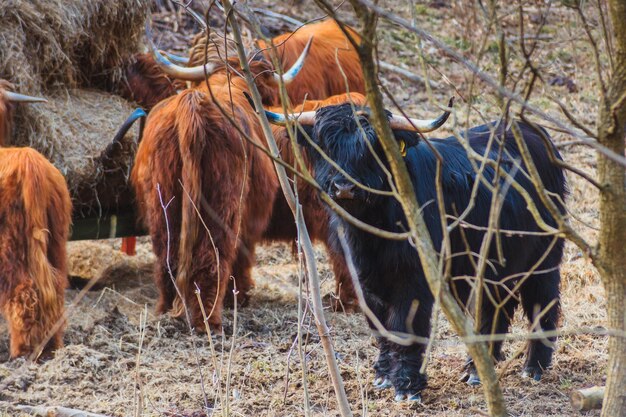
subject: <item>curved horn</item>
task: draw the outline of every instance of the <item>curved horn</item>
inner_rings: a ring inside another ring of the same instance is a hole
[[[205,64],[204,66],[188,67],[182,67],[171,62],[160,53],[156,47],[152,39],[152,31],[148,20],[145,27],[146,37],[148,44],[156,63],[164,73],[176,78],[188,81],[200,81],[205,79],[205,70],[207,74],[211,74],[215,68],[215,65],[211,64]]]
[[[293,122],[297,122],[302,125],[313,125],[315,121],[315,111],[308,111],[306,112],[302,112],[296,115],[292,115],[288,118]],[[284,114],[270,111],[268,110],[264,110],[267,118],[270,123],[283,126],[287,124],[288,120]]]
[[[292,66],[292,67],[283,74],[282,79],[285,85],[287,85],[291,83],[302,68],[305,60],[309,52],[313,40],[313,36],[311,36],[308,41],[303,51],[297,60]],[[274,81],[278,84],[280,80],[281,76],[275,73],[274,76]]]
[[[433,131],[441,127],[447,120],[450,115],[450,111],[446,110],[442,115],[434,119],[425,119],[427,120],[408,118],[392,114],[389,123],[391,128],[401,130],[416,131],[421,133],[425,133]],[[452,97],[448,104],[448,108],[451,108],[454,102],[454,97]]]
[[[3,93],[7,100],[13,102],[20,102],[35,103],[40,102],[47,103],[48,101],[47,99],[43,98],[25,95],[8,91],[4,91]]]
[[[145,111],[141,108],[137,108],[124,122],[107,148],[102,152],[101,157],[102,158],[112,159],[114,154],[117,147],[121,145],[123,139],[136,120],[142,119],[142,123],[140,126],[140,132],[139,136],[138,141],[140,141],[143,134],[143,123],[147,115]]]
[[[174,54],[162,50],[158,51],[163,55],[170,61],[173,63],[183,65],[187,65],[189,62],[189,58],[182,56]]]

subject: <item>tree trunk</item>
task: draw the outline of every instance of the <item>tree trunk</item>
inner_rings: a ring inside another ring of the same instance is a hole
[[[602,276],[607,298],[607,320],[610,329],[621,334],[609,336],[609,358],[605,397],[602,413],[602,417],[626,417],[626,339],[623,335],[626,330],[626,172],[623,166],[598,153],[599,180],[603,187],[600,202],[600,214],[601,228],[597,266]],[[614,50],[615,68],[611,78],[605,100],[601,105],[599,117],[599,140],[602,145],[620,155],[624,155],[626,132],[626,25],[626,3],[622,0],[609,0],[609,10],[615,35],[615,46]]]
[[[377,69],[375,65],[376,31],[376,15],[353,0],[350,1],[363,26],[361,44],[358,49],[363,71],[368,102],[371,110],[371,121],[389,162],[394,181],[398,191],[400,203],[406,216],[427,282],[434,296],[441,300],[441,308],[457,333],[462,337],[466,338],[474,336],[472,322],[466,318],[439,270],[435,250],[424,219],[421,213],[407,169],[402,160],[398,146],[393,139],[393,133],[388,123],[383,122],[387,117],[384,111],[383,98],[377,83]],[[490,354],[486,343],[468,343],[467,347],[482,383],[489,415],[493,417],[503,417],[507,415],[506,405]]]
[[[598,387],[597,386],[590,388],[573,391],[570,397],[572,406],[575,411],[587,411],[601,408],[603,401],[605,391],[605,387]]]

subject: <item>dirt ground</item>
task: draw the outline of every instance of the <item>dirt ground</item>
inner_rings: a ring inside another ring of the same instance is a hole
[[[0,415],[16,415],[11,404],[60,405],[115,416],[189,416],[218,415],[227,410],[231,416],[305,416],[305,392],[308,397],[311,416],[339,416],[316,328],[309,313],[303,318],[303,356],[298,351],[298,261],[292,256],[290,244],[270,244],[259,247],[254,275],[256,283],[250,304],[241,310],[226,310],[224,332],[209,341],[206,335],[191,334],[183,322],[153,313],[157,293],[150,277],[154,258],[148,238],[141,238],[136,257],[129,258],[118,252],[120,241],[74,242],[69,245],[72,275],[100,278],[98,289],[79,297],[79,290],[68,290],[65,297],[71,311],[63,349],[51,360],[39,365],[8,359],[8,341],[5,321],[0,323]],[[539,383],[520,378],[523,358],[514,357],[524,346],[523,340],[505,343],[507,360],[497,366],[507,403],[514,416],[598,416],[599,412],[573,413],[568,400],[572,389],[604,384],[607,338],[580,333],[578,329],[605,325],[605,296],[597,272],[574,245],[567,244],[562,271],[562,328],[568,334],[558,339],[553,366]],[[459,381],[466,353],[443,317],[428,365],[429,387],[424,391],[422,404],[410,406],[393,402],[393,391],[374,391],[372,364],[376,357],[376,347],[362,315],[328,311],[327,316],[353,413],[359,416],[481,416],[486,411],[481,390]],[[563,119],[547,96],[558,96],[580,122],[593,126],[597,109],[597,92],[592,55],[574,11],[553,4],[544,27],[536,61],[546,75],[566,81],[537,87],[532,104]],[[420,117],[430,117],[455,91],[441,76],[453,84],[461,98],[467,95],[472,76],[426,43],[428,75],[445,86],[429,96],[421,85],[415,85],[393,74],[383,73],[383,81],[407,113]],[[483,17],[462,1],[438,1],[416,5],[418,24],[471,58],[477,55],[484,25]],[[596,191],[577,175],[567,175],[571,194],[568,201],[572,225],[586,238],[594,242],[598,220],[598,200]],[[405,65],[420,74],[415,38],[380,21],[381,58],[397,65]],[[250,2],[304,20],[324,15],[309,1],[270,2],[254,0]],[[178,46],[188,37],[186,17],[175,26],[166,14],[156,15],[162,43]],[[594,152],[578,145],[562,148],[565,160],[594,176],[596,165]],[[498,116],[494,97],[485,94],[474,99],[475,108],[469,118],[470,126]],[[316,248],[327,307],[334,281],[323,249]],[[480,67],[497,78],[497,52],[490,37]],[[540,13],[539,2],[527,3],[529,30],[538,30]],[[380,3],[404,17],[410,16],[408,2],[388,0]],[[513,38],[518,30],[513,10],[503,29]],[[458,120],[465,122],[467,103],[457,99]],[[525,322],[518,313],[512,334],[525,332]],[[572,140],[569,136],[551,130],[556,143]],[[340,9],[349,22],[357,23],[346,5]],[[520,69],[515,55],[509,71]],[[303,381],[303,361],[306,374],[306,390]],[[166,33],[176,26],[177,34]]]

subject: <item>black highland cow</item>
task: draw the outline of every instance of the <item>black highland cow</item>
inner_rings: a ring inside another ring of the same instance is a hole
[[[503,263],[498,260],[496,239],[492,239],[485,279],[490,296],[483,295],[481,333],[507,333],[516,305],[520,302],[531,325],[537,320],[537,327],[548,331],[556,328],[559,315],[559,270],[563,249],[563,240],[546,234],[518,234],[514,232],[541,232],[522,196],[504,180],[500,180],[504,200],[499,219],[499,224]],[[433,300],[416,250],[406,241],[392,241],[375,236],[351,225],[336,214],[332,214],[332,228],[336,236],[338,224],[342,224],[368,305],[388,330],[429,337]],[[315,124],[307,129],[312,139],[324,152],[357,181],[373,189],[390,190],[386,174],[378,164],[367,143],[385,161],[382,148],[364,110],[355,114],[349,104],[320,108],[315,115]],[[382,229],[399,232],[408,230],[401,205],[394,198],[369,192],[353,184],[328,163],[305,139],[301,138],[313,162],[316,179],[324,190],[352,215],[367,223]],[[453,291],[463,305],[468,305],[476,271],[475,265],[490,217],[492,191],[479,181],[474,205],[465,219],[464,227],[456,226],[451,232]],[[435,187],[436,156],[416,132],[394,129],[395,139],[407,150],[404,159],[435,248],[440,250],[443,238]],[[380,354],[375,366],[377,388],[395,387],[396,400],[419,400],[421,391],[426,385],[426,375],[420,373],[425,345],[400,346],[379,337]],[[501,169],[508,172],[531,196],[546,224],[556,226],[554,219],[542,203],[530,180],[511,131],[493,124],[479,126],[469,130],[464,138],[474,151],[495,161],[502,144]],[[442,175],[445,209],[451,224],[468,206],[477,176],[463,147],[455,136],[430,142],[443,158]],[[549,151],[560,158],[555,148],[548,149],[539,134],[530,125],[517,121],[546,190],[561,198],[554,200],[560,210],[566,194],[565,178],[561,169],[550,162]],[[533,340],[529,345],[523,374],[538,380],[551,362],[553,347],[545,341]],[[517,292],[497,312],[490,297],[504,301],[514,287]],[[420,304],[408,329],[407,318],[414,299]],[[486,181],[493,184],[494,168],[487,165],[483,174]],[[495,361],[501,358],[501,342],[493,344],[492,351]],[[470,361],[468,383],[475,384],[479,381]],[[487,149],[492,129],[497,132],[491,148]],[[364,130],[358,129],[357,116]]]

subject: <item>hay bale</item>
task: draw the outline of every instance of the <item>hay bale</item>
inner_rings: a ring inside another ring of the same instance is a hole
[[[45,90],[61,86],[72,88],[80,86],[92,86],[96,83],[104,82],[120,77],[120,66],[138,50],[144,25],[149,9],[150,0],[3,0],[0,4],[0,63],[0,77],[9,80],[23,93],[40,94]]]
[[[134,109],[132,105],[119,97],[102,91],[80,89],[68,90],[62,89],[46,95],[49,103],[38,106],[21,106],[16,123],[13,141],[15,145],[33,147],[46,156],[65,176],[72,196],[75,214],[87,215],[114,212],[132,205],[132,194],[128,185],[128,179],[138,140],[138,129],[130,129],[113,158],[102,158],[102,154],[117,132],[122,124]]]
[[[8,79],[22,93],[44,96],[49,99],[49,104],[37,106],[17,106],[12,143],[19,146],[31,146],[46,156],[66,177],[72,196],[76,215],[105,214],[133,204],[127,181],[135,150],[128,142],[113,158],[104,160],[100,155],[111,141],[120,126],[133,110],[132,106],[120,98],[111,94],[78,88],[91,87],[106,89],[115,84],[122,75],[123,67],[140,48],[144,25],[149,12],[150,0],[2,0],[0,6],[0,79]]]

